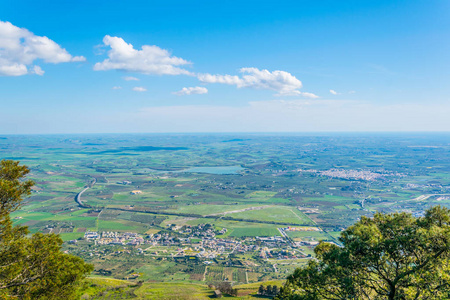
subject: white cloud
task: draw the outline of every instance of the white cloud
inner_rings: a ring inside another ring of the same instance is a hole
[[[135,77],[129,76],[127,76],[122,78],[126,81],[139,81],[140,79]]]
[[[353,90],[348,92],[349,94],[353,94],[357,92]]]
[[[303,93],[298,90],[302,87],[302,82],[288,72],[276,70],[271,72],[265,69],[261,70],[254,68],[241,68],[239,72],[243,74],[242,76],[202,74],[198,74],[197,76],[200,81],[207,83],[219,83],[231,85],[235,85],[239,88],[246,88],[263,89],[276,91],[278,96],[295,96],[302,95],[306,97],[318,97],[310,93]]]
[[[118,70],[143,73],[145,74],[168,75],[176,75],[183,74],[190,75],[190,72],[178,66],[181,66],[190,64],[191,63],[179,57],[171,56],[170,52],[157,46],[151,45],[144,45],[141,50],[134,49],[133,45],[126,43],[121,37],[113,37],[106,35],[103,40],[103,43],[111,48],[107,53],[108,57],[107,59],[94,65],[94,70],[99,71],[114,70]]]
[[[32,73],[36,74],[40,76],[41,76],[45,73],[42,69],[42,68],[38,66],[34,66],[33,69]]]
[[[105,45],[103,44],[98,44],[100,45],[96,45],[92,48],[94,48],[93,51],[95,55],[104,55],[106,52]]]
[[[244,83],[242,79],[237,76],[226,75],[222,75],[202,74],[198,74],[198,79],[203,82],[208,83],[219,83],[233,85],[237,85],[239,88],[244,86],[243,83]]]
[[[26,65],[22,64],[14,63],[10,63],[0,58],[0,75],[7,76],[19,76],[27,74],[28,72]]]
[[[83,56],[76,56],[72,58],[71,61],[74,62],[82,62],[86,61],[86,58]]]
[[[120,86],[115,86],[111,88],[114,90],[118,90],[123,88]]]
[[[320,97],[312,93],[307,92],[303,92],[302,91],[301,96],[308,98],[315,99],[316,99]]]
[[[337,94],[339,93],[334,90],[330,89],[329,92],[334,95],[339,95]]]
[[[205,94],[208,92],[207,88],[203,87],[185,87],[178,91],[179,92],[174,92],[173,94],[181,96],[184,95],[201,94]]]
[[[85,58],[81,56],[72,57],[66,50],[50,39],[44,36],[38,36],[34,34],[26,29],[15,26],[9,22],[0,21],[0,75],[7,76],[19,76],[27,74],[34,74],[41,75],[45,72],[38,66],[27,68],[36,60],[42,60],[47,63],[56,63],[85,61]]]
[[[143,92],[147,91],[147,89],[143,87],[135,87],[131,90],[139,92]]]

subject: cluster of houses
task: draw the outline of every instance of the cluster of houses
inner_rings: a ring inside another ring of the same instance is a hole
[[[142,237],[136,233],[128,232],[123,233],[117,232],[102,232],[100,233],[91,231],[87,231],[84,236],[85,240],[91,240],[95,241],[95,244],[104,245],[130,245],[135,246],[139,245],[144,244],[145,241],[143,237]]]
[[[190,257],[195,256],[202,259],[214,259],[225,255],[234,254],[243,254],[251,252],[263,259],[273,258],[276,259],[294,259],[308,257],[300,251],[294,249],[303,246],[313,246],[318,243],[314,241],[292,242],[285,236],[259,237],[251,237],[238,239],[228,238],[217,238],[216,234],[224,234],[228,231],[226,228],[215,230],[212,224],[201,224],[194,226],[179,226],[172,224],[168,226],[169,231],[150,234],[143,236],[139,234],[130,232],[101,232],[87,231],[84,236],[85,240],[92,241],[97,245],[126,245],[139,246],[144,244],[148,245],[146,253],[150,255],[159,255],[158,249],[151,251],[153,246],[160,246],[179,247],[177,248],[166,248],[170,251],[163,251],[163,256],[182,257]],[[284,228],[280,228],[280,232],[292,230],[301,230],[296,227],[288,227]],[[315,231],[320,230],[313,227],[308,228],[302,230],[306,230]],[[170,232],[175,230],[176,234]],[[184,237],[179,237],[181,233]]]
[[[325,176],[335,178],[347,179],[360,180],[372,181],[390,176],[400,177],[404,177],[406,175],[396,172],[390,172],[383,170],[377,170],[377,172],[372,172],[371,170],[339,169],[334,168],[327,170],[305,169],[297,169],[296,172],[313,173],[318,175]]]

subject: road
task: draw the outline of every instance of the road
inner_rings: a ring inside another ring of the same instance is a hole
[[[81,199],[81,195],[87,190],[91,187],[94,186],[97,181],[96,177],[95,179],[94,177],[94,181],[89,184],[88,187],[85,188],[75,196],[75,201],[80,207],[84,208],[88,208],[90,207],[82,203]]]
[[[295,244],[292,239],[288,236],[282,228],[277,228],[280,233],[285,239],[286,240],[287,240],[290,245],[291,246],[295,246]]]

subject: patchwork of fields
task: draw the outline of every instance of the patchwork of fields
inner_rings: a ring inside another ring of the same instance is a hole
[[[23,207],[12,215],[14,224],[29,226],[31,232],[58,233],[65,242],[64,249],[81,256],[96,265],[95,274],[123,279],[135,274],[134,280],[175,282],[180,281],[203,282],[227,279],[237,284],[280,278],[314,255],[313,245],[321,240],[338,243],[340,231],[354,222],[362,215],[370,216],[376,211],[388,212],[403,211],[419,215],[429,206],[437,204],[450,206],[450,177],[449,138],[443,135],[427,136],[284,136],[251,135],[245,136],[215,135],[101,135],[75,136],[9,136],[0,140],[0,154],[2,158],[19,160],[32,169],[29,177],[36,182],[32,195],[24,201]],[[85,232],[137,233],[147,241],[139,245],[100,245],[84,240]],[[214,249],[204,249],[204,236],[190,236],[190,232],[203,224],[210,224],[213,239],[239,243],[239,247],[230,247],[219,255],[220,244]],[[317,231],[286,231],[284,237],[280,228],[313,226]],[[150,242],[153,237],[171,238],[166,246],[158,240]],[[75,202],[75,196],[87,187],[81,197],[82,205]],[[376,174],[375,179],[358,178],[359,174]],[[148,295],[159,293],[156,285],[150,290]],[[294,249],[293,254],[285,254],[283,247]],[[282,260],[288,261],[275,268],[274,263]],[[186,260],[175,260],[185,254]],[[284,239],[285,245],[277,242]]]

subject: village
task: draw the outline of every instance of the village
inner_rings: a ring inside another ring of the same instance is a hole
[[[166,230],[151,234],[141,234],[130,232],[109,232],[86,231],[83,238],[67,241],[71,245],[77,245],[82,240],[95,247],[108,245],[113,246],[131,246],[137,249],[136,254],[157,257],[173,258],[194,257],[201,260],[206,264],[210,264],[210,260],[227,258],[231,255],[241,255],[250,254],[258,259],[305,259],[310,258],[311,254],[305,254],[305,247],[311,249],[319,243],[319,241],[311,240],[293,241],[286,233],[290,231],[319,231],[317,227],[292,227],[278,228],[281,236],[264,237],[224,238],[218,238],[217,235],[223,236],[227,231],[226,227],[216,231],[212,224],[200,224],[196,226],[177,226],[172,224],[167,226]]]

